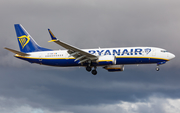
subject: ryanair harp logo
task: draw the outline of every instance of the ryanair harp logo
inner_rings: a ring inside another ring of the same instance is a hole
[[[146,48],[145,51],[146,54],[149,54],[151,52],[151,48]]]
[[[29,35],[28,36],[24,35],[20,37],[18,37],[18,39],[22,47],[22,49],[27,45],[30,40]]]

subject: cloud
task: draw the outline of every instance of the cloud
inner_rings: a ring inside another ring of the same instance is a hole
[[[39,108],[31,106],[27,104],[26,105],[26,101],[27,100],[23,99],[7,98],[0,96],[0,112],[3,113],[72,113],[74,112],[63,111],[59,111],[57,112],[51,111],[45,108]]]
[[[164,98],[153,95],[151,96],[145,100],[139,100],[136,102],[131,102],[121,101],[117,103],[112,104],[108,104],[90,105],[64,106],[63,110],[56,111],[50,110],[46,108],[42,107],[34,107],[27,104],[22,103],[22,100],[17,99],[0,97],[0,112],[3,113],[83,113],[85,112],[90,113],[94,112],[99,113],[110,113],[108,112],[115,113],[119,112],[124,113],[145,113],[143,112],[150,113],[170,113],[168,112],[175,113],[180,112],[179,103],[180,105],[180,99],[176,99]]]
[[[175,112],[179,112],[179,89],[180,91],[179,75],[180,51],[178,50],[179,46],[180,17],[179,12],[180,9],[178,0],[140,0],[134,1],[120,0],[79,0],[75,1],[69,0],[55,0],[51,1],[47,0],[33,0],[29,1],[15,0],[8,0],[0,2],[1,25],[0,29],[1,33],[0,66],[0,112],[5,113],[24,113],[28,112],[33,113],[85,113],[91,112],[101,113],[112,112],[132,113],[157,112],[161,113]],[[65,68],[41,66],[22,61],[13,57],[13,54],[3,49],[3,47],[8,47],[14,49],[19,50],[13,23],[21,23],[36,41],[41,46],[54,49],[64,49],[53,43],[47,43],[50,39],[47,28],[50,28],[57,38],[75,46],[81,48],[113,47],[136,46],[151,46],[164,48],[176,55],[176,58],[164,65],[160,66],[161,70],[159,72],[155,72],[156,65],[125,66],[125,72],[109,73],[105,70],[98,68],[98,75],[94,76],[86,72],[84,68]]]
[[[163,98],[178,99],[180,87],[179,82],[179,76],[178,71],[172,73],[169,71],[162,72],[142,71],[130,72],[130,71],[119,73],[107,73],[105,70],[99,69],[97,76],[93,76],[85,71],[85,69],[77,68],[79,69],[66,70],[62,70],[50,68],[42,69],[32,69],[26,68],[1,68],[0,85],[0,89],[1,95],[5,98],[14,98],[18,100],[23,99],[27,101],[21,103],[26,105],[32,106],[36,108],[45,108],[51,111],[67,111],[66,106],[82,106],[87,105],[91,106],[106,105],[117,103],[121,101],[126,102],[135,103],[140,101],[138,100],[146,100],[150,96],[154,94],[158,94]]]

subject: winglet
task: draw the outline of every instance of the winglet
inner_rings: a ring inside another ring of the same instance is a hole
[[[57,39],[51,31],[49,28],[48,30],[52,40],[51,40],[47,42],[52,42],[57,41]]]

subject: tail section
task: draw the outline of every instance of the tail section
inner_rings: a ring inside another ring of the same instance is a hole
[[[19,24],[16,24],[14,25],[17,36],[18,41],[20,49],[20,51],[26,53],[30,52],[45,51],[52,51],[49,49],[47,49],[39,46],[30,35],[23,27],[23,26]]]

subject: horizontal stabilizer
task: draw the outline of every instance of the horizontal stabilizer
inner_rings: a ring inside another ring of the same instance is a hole
[[[8,50],[16,54],[23,56],[29,56],[29,54],[25,53],[15,50],[8,48],[5,47],[4,49]]]

